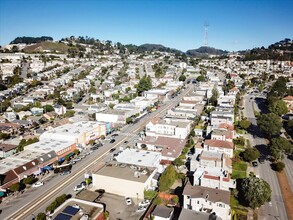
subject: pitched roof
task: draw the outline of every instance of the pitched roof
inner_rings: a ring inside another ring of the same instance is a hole
[[[30,169],[31,169],[39,164],[39,161],[36,159],[33,160],[24,164],[23,165],[16,168],[13,170],[18,174],[20,174]]]
[[[218,128],[224,128],[228,130],[234,130],[234,126],[232,125],[230,125],[226,123],[223,123],[219,124]]]
[[[2,185],[3,185],[12,181],[16,179],[18,179],[18,177],[16,173],[12,170],[9,171],[3,174],[0,174],[4,176],[4,178],[1,184]]]
[[[208,145],[209,146],[221,148],[234,149],[234,144],[231,142],[219,140],[214,140],[208,139],[210,140],[205,140],[204,145]]]
[[[11,150],[16,148],[17,146],[18,145],[8,144],[0,143],[0,149],[5,152],[7,152]]]
[[[166,218],[170,217],[171,213],[172,215],[173,209],[173,208],[168,207],[159,205],[158,204],[152,213],[154,215],[159,217]]]
[[[206,199],[212,202],[221,202],[225,204],[230,204],[230,191],[221,190],[219,189],[215,189],[207,187],[199,186],[193,186],[188,182],[185,187],[182,194],[190,196],[192,198],[201,198]]]

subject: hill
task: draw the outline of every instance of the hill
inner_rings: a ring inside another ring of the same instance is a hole
[[[33,45],[28,46],[23,49],[23,51],[27,53],[44,52],[52,52],[63,53],[67,53],[69,48],[66,44],[57,42],[52,42],[46,41],[44,42],[40,42]]]
[[[186,51],[186,54],[190,56],[197,57],[204,57],[210,55],[225,55],[229,52],[227,51],[226,51],[218,49],[211,47],[203,46],[197,49],[193,49]]]
[[[45,41],[53,41],[53,38],[48,36],[36,37],[27,37],[23,36],[25,37],[18,37],[14,39],[14,40],[9,43],[12,44],[30,44],[37,43]]]
[[[267,60],[265,59],[276,60],[293,61],[293,39],[286,38],[286,39],[280,41],[272,44],[267,47],[268,48],[262,47],[258,48],[254,48],[250,50],[242,51],[240,51],[240,54],[244,55],[242,59],[243,60]]]

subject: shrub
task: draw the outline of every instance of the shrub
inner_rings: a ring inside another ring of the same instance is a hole
[[[36,216],[36,220],[46,220],[46,214],[41,212],[42,213],[40,213]]]
[[[274,170],[278,172],[280,172],[285,168],[285,164],[282,162],[278,162],[274,163]]]

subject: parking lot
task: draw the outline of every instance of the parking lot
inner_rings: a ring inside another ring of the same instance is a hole
[[[109,216],[110,220],[138,220],[143,214],[143,212],[139,213],[136,212],[136,211],[138,207],[136,203],[138,202],[133,200],[136,200],[132,198],[132,204],[128,206],[126,205],[125,198],[121,196],[119,196],[112,194],[106,193],[100,198],[99,202],[104,203],[106,206],[106,210],[109,211]]]

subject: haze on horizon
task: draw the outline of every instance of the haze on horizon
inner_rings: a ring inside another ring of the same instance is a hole
[[[97,1],[91,0],[84,1],[80,0],[25,0],[0,0],[0,45],[8,44],[17,37],[26,36],[36,37],[41,36],[50,36],[57,40],[71,36],[87,36],[102,40],[110,40],[123,43],[140,45],[146,43],[152,43],[159,44],[184,51],[204,46],[204,24],[207,20],[209,24],[208,38],[209,46],[230,51],[234,51],[269,45],[285,38],[293,38],[293,1],[289,0],[277,1],[272,0],[246,1],[236,1],[228,0],[220,1],[212,0],[208,1],[174,0],[146,1],[126,0],[122,1],[114,0],[101,0]]]

